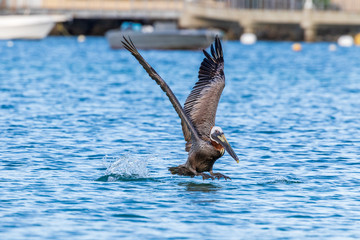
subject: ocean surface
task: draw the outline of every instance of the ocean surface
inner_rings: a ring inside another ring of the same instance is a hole
[[[224,42],[226,84],[217,112],[216,125],[222,128],[241,161],[238,165],[227,153],[214,164],[214,171],[228,175],[232,180],[209,180],[171,175],[166,168],[184,163],[187,157],[179,119],[166,96],[130,54],[124,50],[111,50],[104,38],[88,38],[82,43],[71,37],[50,37],[41,41],[0,41],[0,239],[258,239],[360,239],[360,47],[340,48],[329,52],[329,43],[302,44],[302,52],[292,52],[290,42],[260,42],[251,46],[242,45],[238,42]],[[182,104],[197,80],[197,71],[204,55],[199,51],[152,51],[139,51],[167,82]]]

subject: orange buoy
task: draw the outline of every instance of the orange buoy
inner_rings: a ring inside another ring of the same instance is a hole
[[[355,35],[354,40],[355,45],[360,46],[360,33],[359,33]]]
[[[302,50],[302,45],[299,43],[294,43],[292,46],[292,50],[296,52],[298,52]]]

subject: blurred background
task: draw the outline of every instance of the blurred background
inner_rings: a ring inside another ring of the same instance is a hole
[[[267,240],[360,239],[360,160],[360,67],[359,63],[360,45],[360,0],[201,0],[0,0],[0,240],[74,239],[78,240],[99,239],[258,239]],[[152,49],[206,49],[217,34],[223,38],[226,84],[218,107],[216,121],[223,129],[241,161],[237,165],[227,153],[215,165],[214,170],[230,176],[232,181],[212,181],[171,175],[167,168],[185,163],[186,155],[180,121],[170,102],[156,83],[152,81],[130,53],[110,49],[120,47],[123,35],[130,36],[137,48],[152,50],[140,52],[170,86],[181,103],[185,101],[198,76],[199,66],[204,57],[201,51],[165,51]]]
[[[189,28],[204,29],[215,28],[223,31],[225,39],[239,39],[243,33],[251,33],[256,35],[257,39],[262,40],[319,41],[335,41],[343,34],[355,36],[360,30],[360,1],[356,0],[0,0],[0,16],[43,15],[57,15],[54,21],[56,23],[48,34],[55,35],[88,35],[103,36],[109,30],[119,28],[125,22],[135,22],[143,25],[152,26],[158,22],[173,22],[178,28],[185,29]],[[5,21],[0,19],[0,30],[2,25]]]

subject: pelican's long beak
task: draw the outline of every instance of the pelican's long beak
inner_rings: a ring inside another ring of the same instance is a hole
[[[227,140],[224,134],[221,134],[213,137],[217,140],[217,142],[221,144],[225,149],[234,159],[238,164],[239,162],[239,160],[237,156]]]

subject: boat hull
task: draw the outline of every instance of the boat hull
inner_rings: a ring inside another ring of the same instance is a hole
[[[133,41],[137,48],[142,49],[162,49],[166,50],[175,49],[187,49],[191,50],[196,49],[203,49],[208,47],[213,42],[216,35],[221,35],[221,31],[211,30],[184,30],[157,32],[145,33],[141,32],[127,31],[115,30],[111,30],[106,33],[106,37],[109,43],[111,48],[116,49],[123,48],[121,41],[123,40],[123,37],[130,37],[132,41]]]
[[[19,16],[16,15],[12,16],[0,16],[0,40],[21,39],[42,39],[46,37],[50,32],[57,22],[65,21],[66,17],[61,18],[60,16],[35,15],[24,16],[19,15]]]

